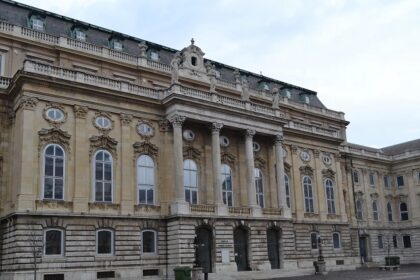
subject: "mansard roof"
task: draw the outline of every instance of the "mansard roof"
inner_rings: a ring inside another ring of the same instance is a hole
[[[415,139],[417,140],[414,140],[398,144],[382,148],[383,153],[387,155],[394,155],[412,151],[416,150],[420,150],[420,139]]]
[[[110,38],[118,38],[124,41],[124,52],[134,55],[139,56],[140,52],[138,45],[141,42],[145,42],[149,51],[156,51],[159,55],[159,62],[169,65],[173,56],[178,50],[171,48],[142,39],[120,33],[91,24],[23,4],[9,0],[0,0],[0,21],[3,21],[22,26],[27,26],[28,17],[33,14],[44,16],[46,21],[45,30],[46,33],[57,36],[70,36],[70,32],[75,26],[86,28],[87,42],[93,44],[100,46],[108,46]],[[211,61],[211,63],[215,65],[216,69],[220,74],[220,79],[228,81],[235,82],[235,76],[234,72],[237,68],[242,76],[247,76],[249,87],[258,89],[261,83],[265,83],[272,88],[276,87],[280,89],[284,88],[288,89],[291,94],[291,100],[301,103],[301,95],[304,94],[309,97],[309,105],[321,108],[326,108],[318,98],[316,92],[311,90],[307,89],[281,81],[224,64],[219,62]]]

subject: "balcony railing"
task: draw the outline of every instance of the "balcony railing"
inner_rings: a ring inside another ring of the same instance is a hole
[[[9,85],[12,79],[11,78],[3,77],[0,76],[0,88],[7,88]]]
[[[236,215],[251,215],[251,208],[249,207],[228,207],[229,214]]]
[[[276,216],[281,216],[282,214],[282,210],[277,208],[262,208],[262,211],[263,215]]]
[[[190,208],[191,213],[205,213],[214,214],[216,209],[215,205],[208,205],[198,204],[196,205],[192,204],[191,203]]]

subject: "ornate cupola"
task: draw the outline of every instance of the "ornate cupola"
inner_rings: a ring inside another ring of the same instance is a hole
[[[203,58],[205,54],[199,47],[194,44],[194,39],[191,39],[191,44],[187,47],[183,49],[182,49],[181,53],[182,57],[182,62],[181,67],[185,69],[188,69],[199,72],[206,73],[206,68],[204,64],[204,58]]]

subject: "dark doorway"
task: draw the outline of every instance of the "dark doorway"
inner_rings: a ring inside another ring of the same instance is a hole
[[[279,269],[280,267],[280,246],[279,242],[280,238],[280,231],[274,228],[272,228],[267,230],[267,242],[268,258],[270,262],[271,266],[271,269]]]
[[[359,238],[360,254],[361,259],[362,263],[363,263],[367,262],[368,258],[367,257],[367,237],[363,236]]]
[[[242,271],[251,270],[249,269],[248,260],[248,233],[246,229],[238,227],[234,231],[234,245],[235,261],[237,265],[238,271]]]
[[[205,228],[199,228],[196,230],[197,240],[198,241],[197,256],[199,265],[203,268],[203,272],[206,273],[211,273],[212,271],[212,233],[211,229]]]

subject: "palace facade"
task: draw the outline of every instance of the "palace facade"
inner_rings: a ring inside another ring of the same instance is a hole
[[[195,258],[212,279],[245,279],[249,273],[274,275],[297,270],[311,273],[321,245],[328,270],[353,269],[361,265],[382,263],[387,254],[400,255],[402,263],[420,262],[420,143],[419,139],[379,150],[346,142],[346,128],[349,123],[343,113],[327,109],[313,91],[207,59],[194,41],[182,50],[177,50],[11,1],[0,0],[0,279],[33,279],[35,267],[39,279],[173,279],[173,267],[194,265]]]

